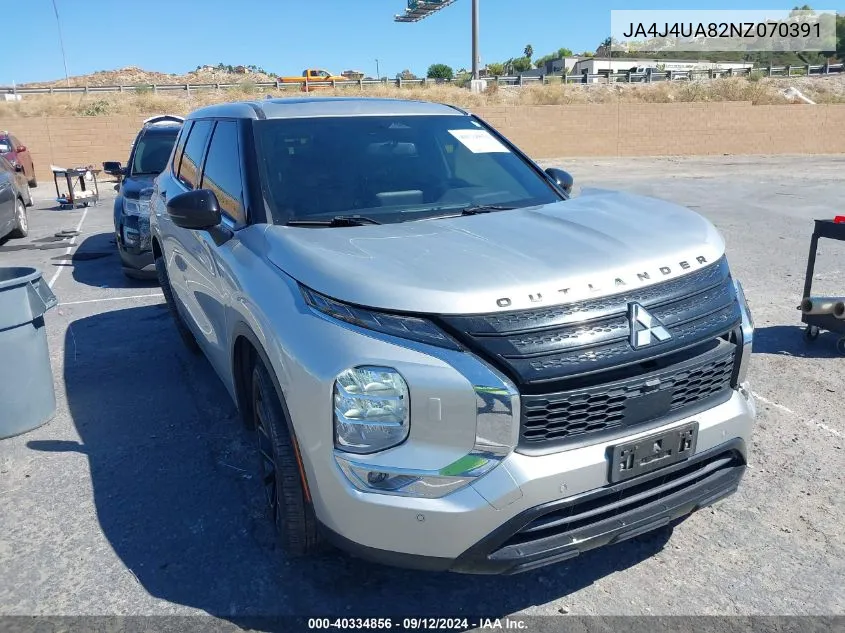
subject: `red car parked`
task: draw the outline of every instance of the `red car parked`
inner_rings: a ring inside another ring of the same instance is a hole
[[[37,179],[32,159],[27,147],[20,142],[15,136],[6,131],[0,131],[0,155],[7,159],[15,169],[24,173],[30,187],[37,187]]]

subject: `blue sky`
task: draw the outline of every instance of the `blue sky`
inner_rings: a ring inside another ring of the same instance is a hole
[[[430,63],[441,62],[457,68],[470,66],[470,0],[460,0],[446,10],[416,24],[395,24],[391,17],[406,6],[403,0],[57,0],[70,75],[136,65],[148,70],[183,73],[201,64],[254,64],[282,74],[298,74],[306,67],[324,68],[338,73],[346,69],[358,69],[375,77],[377,57],[381,74],[392,77],[405,68],[422,75]],[[691,8],[688,1],[597,0],[570,2],[563,0],[481,0],[481,62],[499,61],[521,55],[525,44],[532,44],[536,57],[564,46],[576,51],[593,50],[610,32],[610,9]],[[0,58],[0,85],[62,78],[64,73],[52,0],[5,1],[3,6],[4,24],[14,25],[15,47]],[[766,0],[705,0],[693,6],[702,9],[768,9],[789,8],[797,3]],[[816,8],[838,8],[831,1]]]

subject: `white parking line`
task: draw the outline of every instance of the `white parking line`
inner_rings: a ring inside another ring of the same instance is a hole
[[[90,207],[86,207],[76,229],[77,234],[71,239],[69,245],[64,254],[66,256],[70,254],[75,245],[76,239],[81,233],[81,228],[86,218],[89,208]],[[48,285],[51,289],[63,270],[68,266],[62,265],[64,266],[59,266],[51,279],[48,283]]]
[[[758,400],[764,403],[781,410],[790,415],[802,421],[805,421],[802,417],[787,407],[763,397],[758,393],[752,391],[752,395]],[[805,422],[816,426],[836,437],[842,437],[842,433],[824,423],[810,419]]]
[[[116,301],[146,298],[163,298],[163,294],[160,292],[154,293],[138,295],[115,297],[111,297],[92,299],[59,303],[58,306],[65,306],[111,301]]]
[[[769,405],[777,408],[789,414],[797,417],[796,413],[790,409],[782,405],[767,399],[758,393],[752,391],[752,395],[757,399]]]

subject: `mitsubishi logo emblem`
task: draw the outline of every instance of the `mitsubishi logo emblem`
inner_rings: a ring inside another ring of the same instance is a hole
[[[671,336],[667,329],[660,322],[638,303],[631,303],[629,306],[629,317],[631,328],[631,336],[630,341],[631,345],[634,349],[638,349],[649,346],[656,342],[663,342],[669,340]]]

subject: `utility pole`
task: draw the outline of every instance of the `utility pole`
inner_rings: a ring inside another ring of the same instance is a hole
[[[377,79],[380,80],[381,78],[379,67],[379,61],[376,57],[375,61],[377,69]]]
[[[60,47],[62,56],[66,79],[66,85],[70,88],[69,79],[69,75],[67,66],[66,57],[63,40],[59,16],[56,4],[56,0],[52,0],[55,15],[57,23]]]
[[[472,0],[472,79],[479,80],[479,0]]]

